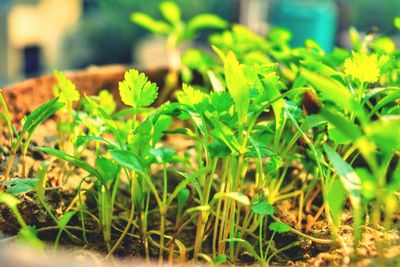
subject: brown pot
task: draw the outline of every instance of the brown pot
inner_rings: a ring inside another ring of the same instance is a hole
[[[5,86],[3,91],[3,95],[13,117],[13,121],[18,121],[31,112],[40,105],[54,97],[52,88],[57,81],[54,75],[44,75],[38,77],[25,80],[21,82]],[[74,83],[82,95],[96,95],[101,89],[108,89],[115,97],[116,101],[120,104],[120,99],[118,95],[118,83],[123,80],[125,71],[130,67],[121,65],[109,65],[111,66],[93,67],[87,69],[78,71],[69,71],[65,72],[66,76]],[[167,70],[149,70],[144,73],[146,73],[151,81],[156,82],[162,89],[163,78]]]

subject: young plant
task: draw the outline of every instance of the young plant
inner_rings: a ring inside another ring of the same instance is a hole
[[[18,133],[15,126],[11,123],[11,115],[5,102],[1,92],[0,93],[0,102],[3,112],[1,118],[5,120],[9,131],[10,139],[10,145],[11,151],[7,163],[3,179],[3,183],[9,180],[14,159],[19,149],[21,150],[22,164],[22,176],[25,177],[26,173],[25,159],[28,148],[34,132],[37,127],[50,117],[57,111],[65,105],[57,100],[60,99],[55,98],[33,110],[24,120],[23,123],[22,130]]]
[[[182,20],[180,8],[173,1],[164,1],[160,3],[159,8],[164,20],[158,20],[151,17],[144,13],[136,12],[131,15],[131,20],[135,23],[157,35],[163,36],[167,36],[166,45],[168,60],[168,67],[169,71],[165,79],[165,85],[158,100],[158,104],[165,102],[170,94],[178,85],[179,72],[182,70],[180,48],[182,44],[195,38],[201,30],[208,29],[223,29],[227,27],[228,23],[216,15],[207,13],[197,15],[186,22]]]

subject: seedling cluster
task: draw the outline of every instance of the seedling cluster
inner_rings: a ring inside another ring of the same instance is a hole
[[[393,221],[399,214],[400,168],[400,53],[388,37],[367,36],[363,38],[352,28],[353,50],[349,51],[338,48],[327,54],[315,42],[307,41],[305,47],[293,48],[289,46],[290,34],[282,29],[273,29],[265,39],[241,25],[234,25],[228,29],[226,22],[213,15],[200,15],[186,23],[181,20],[179,8],[168,1],[160,6],[166,21],[159,21],[142,14],[133,14],[131,19],[156,33],[168,35],[168,45],[173,57],[179,57],[179,64],[170,68],[174,76],[183,73],[185,83],[177,85],[176,77],[171,88],[178,86],[175,96],[157,106],[152,105],[163,92],[140,71],[133,69],[126,72],[124,80],[119,83],[119,96],[126,108],[117,111],[115,100],[109,92],[103,91],[97,96],[81,96],[71,81],[62,72],[56,72],[55,98],[38,108],[22,121],[22,131],[12,124],[7,105],[0,94],[1,117],[9,137],[10,154],[2,178],[0,202],[7,204],[21,225],[21,237],[39,245],[34,229],[26,225],[18,210],[16,196],[32,190],[49,214],[58,230],[55,247],[63,237],[89,244],[94,234],[101,232],[107,257],[117,256],[121,245],[132,241],[140,246],[139,252],[148,260],[157,256],[160,262],[206,261],[211,264],[250,262],[256,261],[265,266],[294,247],[300,247],[304,240],[340,248],[343,263],[349,262],[363,238],[364,228],[373,227],[387,234],[397,230]],[[14,155],[20,150],[23,159],[35,129],[53,114],[59,121],[57,148],[41,147],[40,151],[50,155],[50,160],[43,162],[32,179],[27,179],[24,162],[20,178],[14,178],[11,169]],[[72,174],[77,172],[82,175],[77,187],[75,200],[63,215],[57,217],[46,202],[47,171],[54,166],[63,170],[64,177],[59,177],[61,185],[67,185]],[[190,48],[181,56],[176,53],[179,44],[195,36],[197,30],[203,27],[225,29],[222,33],[212,34],[209,39],[215,54]],[[322,238],[313,235],[313,227],[320,221],[325,221],[330,234]],[[344,225],[352,230],[352,244],[342,238],[341,232]],[[191,84],[192,72],[199,72],[203,78],[202,85]],[[379,240],[378,256],[383,258],[387,239]],[[283,215],[282,203],[289,204],[290,218]],[[352,218],[350,224],[343,219],[347,216]]]

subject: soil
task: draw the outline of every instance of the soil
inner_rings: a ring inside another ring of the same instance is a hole
[[[352,225],[352,215],[347,210],[342,219],[342,226],[339,231],[339,235],[348,249],[349,258],[344,257],[343,247],[336,244],[320,244],[290,233],[276,235],[274,249],[283,247],[295,241],[300,241],[300,245],[277,255],[273,260],[273,266],[346,266],[346,261],[351,260],[353,266],[400,266],[400,211],[395,220],[395,230],[388,232],[378,227],[364,226],[364,234],[357,248],[353,250]],[[61,250],[63,255],[57,257],[57,266],[63,266],[76,261],[76,266],[98,266],[100,260],[105,267],[116,263],[102,261],[105,251],[101,228],[96,221],[87,216],[88,245],[84,245],[81,240],[81,231],[71,228],[71,233],[77,236],[77,240],[66,235],[62,236],[61,242],[67,250]],[[38,79],[29,80],[6,88],[5,98],[10,105],[11,112],[15,115],[14,120],[18,121],[35,107],[52,97],[50,86],[55,83],[53,76],[45,76]],[[316,238],[331,239],[327,221],[322,214],[317,220],[313,220],[321,207],[320,194],[316,194],[316,198],[303,212],[301,218],[294,202],[290,199],[276,203],[277,218],[296,229]],[[43,260],[23,262],[25,258],[30,252],[24,248],[23,258],[18,252],[21,248],[12,246],[13,236],[17,234],[19,229],[18,223],[7,207],[0,205],[0,261],[3,266],[53,266],[54,259],[43,254]],[[117,94],[117,84],[122,78],[126,67],[118,66],[108,69],[95,69],[69,74],[71,78],[82,91],[93,95],[103,88],[110,88],[112,93]],[[62,185],[62,165],[56,165],[49,171],[46,195],[46,200],[54,214],[61,215],[76,204],[76,183],[69,183],[68,187]],[[19,195],[21,202],[18,207],[25,221],[37,229],[39,237],[51,243],[55,238],[58,230],[51,227],[55,224],[33,193]],[[33,177],[38,166],[47,156],[39,152],[35,147],[44,145],[52,147],[55,145],[53,136],[56,131],[56,123],[50,120],[40,127],[35,134],[27,156],[28,177]],[[136,237],[128,235],[114,255],[121,260],[135,260],[135,265],[143,263],[141,244]],[[114,213],[115,217],[112,235],[113,240],[117,239],[125,225],[130,201],[129,193],[121,190]],[[0,173],[2,173],[8,159],[9,148],[5,142],[8,133],[2,131],[0,135]],[[194,229],[188,228],[179,238],[188,245],[194,243]],[[238,255],[242,266],[254,264],[254,260],[246,253]],[[194,144],[189,141],[173,139],[167,141],[177,143],[183,151]],[[12,177],[17,177],[21,170],[21,162],[18,154],[12,172]],[[91,212],[97,216],[93,200],[87,195],[86,204]],[[68,225],[79,228],[81,224],[76,215]],[[79,181],[84,174],[74,169],[71,175]],[[149,228],[157,229],[157,213],[154,218],[149,217],[149,222],[154,222]],[[167,227],[173,227],[172,221]],[[204,251],[208,249],[205,242]]]

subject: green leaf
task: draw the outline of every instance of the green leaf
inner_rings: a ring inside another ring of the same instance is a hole
[[[204,51],[203,51],[199,49],[190,48],[186,50],[185,50],[183,54],[182,55],[182,63],[187,67],[190,69],[198,70],[202,73],[204,73],[208,70],[213,68],[215,61],[213,57]]]
[[[11,186],[5,191],[8,193],[15,196],[16,195],[23,193],[29,192],[29,191],[33,190],[38,180],[39,179],[31,178],[17,178],[1,183],[1,185],[6,185]]]
[[[217,200],[223,198],[229,198],[245,206],[249,206],[250,205],[250,201],[247,195],[244,194],[239,192],[219,192],[214,195],[214,199]]]
[[[186,188],[182,189],[184,190],[179,191],[177,198],[178,202],[178,208],[181,209],[182,209],[187,202],[189,198],[190,195],[190,191]]]
[[[168,163],[172,162],[173,158],[176,153],[176,151],[172,149],[162,147],[160,148],[151,148],[149,152],[150,152],[150,154],[154,156],[159,163]]]
[[[211,157],[216,158],[222,158],[226,157],[231,154],[231,151],[228,146],[223,143],[223,142],[217,140],[208,145],[208,150],[210,154]]]
[[[361,181],[359,177],[352,167],[348,163],[342,159],[340,155],[330,147],[324,143],[324,149],[329,158],[332,163],[334,168],[338,174],[343,185],[343,186],[349,194],[352,201],[353,206],[359,204],[361,192]]]
[[[7,124],[8,129],[11,134],[13,133],[11,119],[11,115],[9,111],[8,107],[3,97],[3,94],[1,88],[0,91],[0,105],[2,108],[2,112],[0,113],[1,117]]]
[[[76,147],[78,147],[80,146],[87,141],[93,141],[102,143],[106,144],[109,148],[116,148],[116,146],[112,143],[106,139],[103,138],[99,136],[78,136],[76,142]]]
[[[131,169],[141,174],[142,174],[146,173],[144,165],[141,159],[134,153],[129,151],[123,150],[111,150],[110,153],[111,157],[121,166],[126,168]]]
[[[158,93],[158,88],[156,84],[149,82],[147,76],[143,73],[139,73],[136,69],[132,69],[125,72],[124,81],[119,83],[119,92],[123,103],[134,108],[136,113],[140,107],[145,107],[150,105],[154,102],[157,97]]]
[[[382,148],[387,151],[396,150],[400,150],[400,140],[399,136],[400,130],[400,115],[388,115],[383,117],[379,120],[375,121],[365,126],[364,130],[367,137],[373,141],[376,145]]]
[[[178,91],[176,94],[177,98],[179,102],[186,105],[193,106],[200,112],[202,112],[206,109],[209,96],[208,94],[201,91],[202,90],[195,89],[191,86],[183,83],[182,87],[182,91]]]
[[[171,31],[171,27],[166,23],[164,21],[156,20],[144,13],[138,12],[136,12],[131,14],[131,21],[136,24],[154,33],[155,34],[159,34],[161,35],[169,33]]]
[[[333,112],[326,108],[324,108],[321,112],[323,116],[334,128],[339,132],[337,133],[331,131],[329,136],[333,138],[332,140],[336,141],[339,143],[344,143],[356,140],[362,135],[361,129],[355,124],[349,120],[341,114]],[[343,135],[344,136],[340,136],[340,134]]]
[[[256,214],[263,215],[273,215],[275,212],[275,208],[266,200],[261,200],[263,201],[258,201],[251,206],[252,211]]]
[[[72,218],[75,215],[76,211],[69,211],[65,213],[64,213],[61,218],[58,219],[58,226],[59,226],[61,230],[65,229],[69,222]]]
[[[363,168],[356,168],[355,170],[358,176],[360,177],[361,181],[361,192],[363,197],[369,200],[371,200],[375,198],[377,194],[377,183],[373,176],[367,169]]]
[[[211,134],[217,139],[224,143],[227,147],[228,146],[231,151],[236,152],[243,152],[245,151],[241,151],[241,147],[233,131],[227,126],[221,122],[217,120],[208,119],[210,123],[210,124],[214,126],[214,130],[212,130]]]
[[[223,264],[227,262],[227,256],[225,255],[219,255],[215,257],[214,263],[215,265],[219,265]]]
[[[97,157],[95,163],[95,165],[97,169],[100,174],[104,179],[106,182],[113,181],[115,180],[120,170],[120,167],[112,161],[106,158],[102,157]]]
[[[346,198],[344,189],[342,183],[338,180],[334,180],[333,184],[328,188],[326,194],[325,193],[327,204],[328,202],[330,212],[331,212],[334,225],[338,227],[339,227],[342,213]]]
[[[400,30],[400,17],[396,17],[394,20],[394,24],[396,28]]]
[[[54,73],[55,76],[58,81],[58,85],[57,83],[53,88],[54,94],[60,98],[60,102],[65,103],[69,103],[69,105],[74,102],[79,100],[80,96],[79,92],[73,82],[69,79],[61,72],[56,70]]]
[[[51,116],[62,107],[64,106],[64,103],[58,102],[58,98],[53,98],[53,99],[45,103],[34,110],[33,112],[28,115],[26,119],[22,131],[21,129],[20,138],[24,137],[25,132],[26,133],[32,134],[36,127],[42,123]]]
[[[167,21],[169,21],[172,25],[176,25],[180,23],[181,19],[181,11],[179,7],[173,2],[169,1],[165,1],[161,3],[159,7],[162,14]]]
[[[43,152],[54,156],[58,158],[66,161],[86,171],[91,175],[99,179],[102,184],[105,185],[105,182],[103,178],[98,171],[87,163],[80,159],[76,157],[67,154],[59,150],[47,147],[40,147],[37,149]]]
[[[231,108],[234,103],[232,98],[231,97],[228,92],[224,91],[222,92],[213,92],[211,95],[211,102],[215,110],[221,115],[225,113],[226,114],[228,114]]]
[[[204,13],[195,16],[188,21],[187,25],[187,29],[191,34],[195,34],[198,30],[205,29],[223,29],[227,27],[229,23],[218,16],[214,14],[210,14]]]
[[[285,233],[291,231],[291,227],[284,223],[280,222],[274,222],[269,225],[269,229],[272,231],[274,231],[280,234]]]
[[[50,166],[50,160],[47,160],[42,162],[36,172],[36,176],[37,182],[35,185],[35,191],[38,196],[39,199],[44,200],[45,194],[46,184],[47,180],[47,176],[48,170]]]
[[[244,73],[234,53],[230,51],[226,57],[224,65],[225,77],[227,85],[228,90],[235,104],[235,109],[238,115],[239,124],[242,128],[246,122],[248,118],[249,103],[250,93]]]
[[[176,172],[184,177],[185,178],[181,181],[179,183],[175,188],[173,192],[168,196],[167,205],[165,206],[169,206],[176,197],[178,196],[179,192],[186,188],[186,186],[190,183],[194,184],[195,186],[196,179],[200,176],[205,174],[210,171],[209,168],[203,168],[190,175],[184,174],[180,172]],[[202,199],[200,197],[200,199],[202,203]]]
[[[313,86],[316,90],[320,92],[325,100],[329,100],[345,110],[350,111],[354,111],[361,120],[365,121],[365,117],[366,117],[362,108],[358,103],[356,103],[350,91],[343,85],[339,82],[331,78],[327,77],[317,74],[303,68],[301,73],[303,77],[307,80],[309,84]]]

